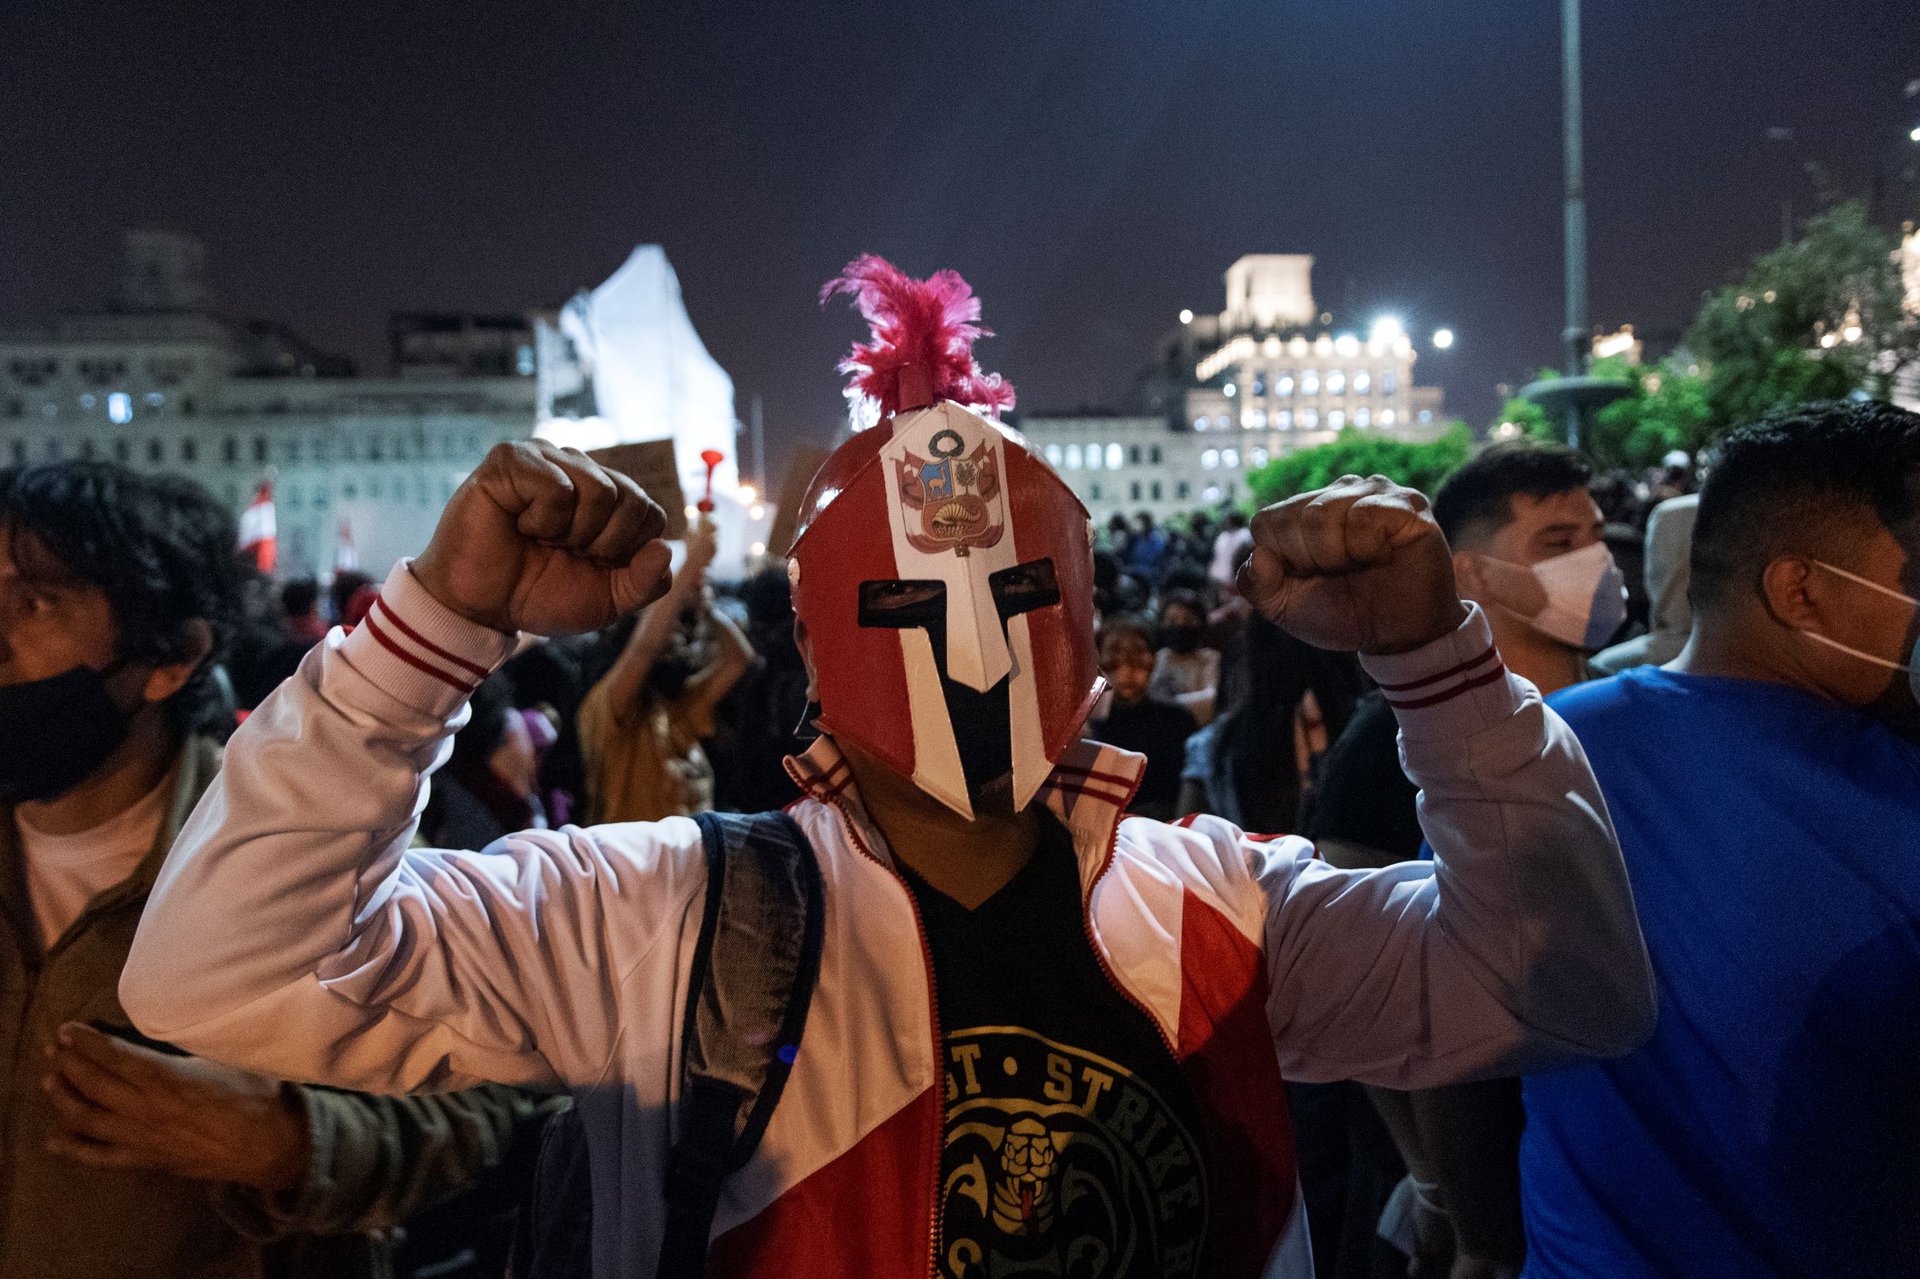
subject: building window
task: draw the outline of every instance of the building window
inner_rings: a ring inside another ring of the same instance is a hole
[[[1293,422],[1293,414],[1291,410],[1281,410],[1275,414],[1274,425],[1277,429],[1288,430],[1292,428]]]
[[[1300,424],[1303,429],[1315,429],[1318,425],[1318,412],[1309,408],[1300,414]]]
[[[62,456],[62,448],[61,441],[55,437],[46,441],[45,451],[48,459],[58,461]]]
[[[124,425],[131,421],[133,412],[131,396],[124,392],[111,392],[107,398],[107,403],[109,420],[117,425]]]
[[[1129,456],[1131,463],[1135,465],[1140,465],[1142,458],[1141,447],[1136,444],[1130,447]],[[1156,461],[1158,460],[1156,447]]]
[[[80,458],[90,461],[94,459],[95,453],[94,441],[90,438],[84,438],[80,444]]]
[[[1371,426],[1371,410],[1366,407],[1359,407],[1354,414],[1354,423],[1356,427],[1365,428]]]
[[[12,441],[10,450],[13,463],[17,465],[25,464],[27,451],[25,441],[17,439]]]
[[[1104,454],[1100,445],[1096,443],[1091,443],[1085,446],[1084,455],[1085,465],[1088,470],[1096,470],[1102,467]]]
[[[1202,500],[1211,504],[1219,499],[1221,491],[1218,485],[1208,485],[1202,492]]]
[[[1249,409],[1244,416],[1243,423],[1243,428],[1255,430],[1265,429],[1267,422],[1267,415],[1264,409]]]
[[[1381,393],[1390,395],[1396,392],[1397,386],[1397,375],[1391,371],[1381,373]]]
[[[342,489],[342,495],[343,499],[352,500],[357,498],[358,491],[356,485],[351,481],[343,482]]]
[[[1249,465],[1256,468],[1266,465],[1269,459],[1268,451],[1264,448],[1256,447],[1249,452],[1248,459]]]
[[[1263,375],[1256,373],[1251,381],[1251,395],[1260,397],[1266,393],[1266,382]]]
[[[1160,501],[1162,498],[1162,485],[1160,481],[1152,481],[1150,488],[1150,498],[1154,501]]]
[[[151,439],[148,443],[148,459],[150,463],[157,464],[161,463],[163,459],[163,443],[158,439]]]
[[[78,398],[79,406],[83,409],[90,410],[96,407],[97,403],[97,397],[91,393],[83,393]]]
[[[1358,370],[1353,374],[1352,383],[1352,389],[1355,394],[1367,394],[1370,384],[1370,373],[1366,370]]]
[[[1149,460],[1152,465],[1159,465],[1162,461],[1162,451],[1160,445],[1151,445],[1149,451]]]
[[[1081,469],[1082,463],[1082,451],[1080,445],[1076,443],[1067,445],[1065,451],[1065,468],[1071,470]]]
[[[1107,469],[1118,469],[1124,464],[1124,452],[1121,446],[1116,442],[1109,442],[1105,448]]]
[[[24,402],[17,398],[13,398],[8,401],[8,417],[17,418],[23,416],[24,410]]]
[[[191,397],[183,397],[180,406],[180,411],[183,415],[190,416],[195,414],[196,410],[196,405],[195,400]]]
[[[1431,410],[1423,409],[1419,411],[1418,420],[1422,423],[1430,423],[1432,419],[1432,414]]]
[[[1220,458],[1222,466],[1232,469],[1238,467],[1240,463],[1240,457],[1237,449],[1230,448],[1223,451]]]
[[[1057,468],[1062,464],[1062,451],[1059,445],[1055,443],[1045,445],[1044,454],[1046,461]]]
[[[114,440],[114,455],[117,462],[124,464],[130,460],[131,451],[130,442],[124,438]]]
[[[1379,417],[1379,422],[1382,427],[1390,427],[1394,425],[1396,420],[1396,414],[1394,410],[1389,408],[1381,410]]]
[[[1220,464],[1220,451],[1213,449],[1205,449],[1200,456],[1200,463],[1203,469],[1215,469]]]
[[[1189,499],[1190,495],[1190,486],[1189,482],[1184,480],[1177,482],[1175,491],[1177,500],[1185,501]]]
[[[222,443],[222,461],[228,465],[237,464],[238,460],[237,440],[230,436],[224,439]]]
[[[1301,394],[1311,396],[1319,393],[1320,388],[1320,375],[1314,371],[1308,371],[1302,375],[1300,386]]]
[[[1339,430],[1345,425],[1345,413],[1339,409],[1329,411],[1327,422],[1329,429]]]
[[[265,463],[269,458],[268,441],[264,435],[254,436],[252,449],[254,461],[258,463]]]
[[[1326,392],[1331,395],[1343,394],[1346,386],[1346,377],[1344,371],[1334,370],[1328,373],[1326,379]]]
[[[181,456],[183,462],[192,463],[197,460],[197,442],[192,438],[186,438],[181,443]]]
[[[148,407],[159,408],[164,405],[165,398],[162,392],[152,391],[145,394],[143,398]]]
[[[1142,486],[1140,481],[1136,480],[1131,483],[1130,488],[1131,500],[1136,502],[1140,500],[1142,495]]]
[[[1289,397],[1293,395],[1295,386],[1295,378],[1290,374],[1281,374],[1275,384],[1275,394],[1281,397]]]
[[[1091,500],[1098,501],[1102,499],[1102,486],[1097,482],[1090,485],[1089,495]]]
[[[1193,427],[1194,431],[1206,431],[1209,427],[1209,418],[1205,415],[1199,415],[1194,418]]]
[[[290,509],[298,509],[301,505],[301,491],[298,486],[289,484],[283,488],[285,505]]]

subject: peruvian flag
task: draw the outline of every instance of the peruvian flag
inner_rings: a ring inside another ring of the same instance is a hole
[[[335,573],[357,571],[359,567],[359,561],[349,522],[343,519],[339,522],[335,558],[332,566]]]
[[[263,574],[271,574],[274,568],[277,548],[275,512],[272,493],[272,483],[270,479],[259,485],[253,500],[239,518],[238,550],[240,554],[251,558],[256,568]]]

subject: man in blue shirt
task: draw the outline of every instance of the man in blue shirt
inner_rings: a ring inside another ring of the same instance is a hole
[[[1528,1079],[1521,1170],[1531,1277],[1894,1275],[1920,1273],[1920,681],[1915,673],[1920,591],[1920,416],[1878,403],[1815,406],[1731,434],[1702,494],[1692,554],[1693,632],[1676,660],[1563,692],[1551,700],[1586,746],[1624,849],[1661,1000],[1657,1032],[1644,1048],[1621,1059]]]

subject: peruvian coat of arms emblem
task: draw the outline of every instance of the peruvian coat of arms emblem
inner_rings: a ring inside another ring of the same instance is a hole
[[[969,454],[965,454],[965,442],[956,431],[946,429],[936,432],[927,443],[931,458],[922,458],[909,451],[896,464],[898,490],[907,515],[905,534],[912,547],[926,554],[952,550],[956,556],[966,557],[972,547],[989,548],[1000,542],[1006,523],[999,513],[1000,480],[998,462],[989,442],[982,442]]]

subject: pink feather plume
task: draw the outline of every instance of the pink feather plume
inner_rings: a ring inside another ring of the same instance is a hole
[[[1015,404],[1015,389],[998,375],[983,373],[971,350],[976,339],[993,334],[980,324],[981,304],[963,278],[953,270],[941,270],[925,280],[914,280],[877,255],[866,254],[854,260],[821,290],[822,304],[838,293],[850,294],[871,329],[872,341],[856,344],[838,369],[851,377],[849,392],[875,401],[884,416],[901,411],[900,378],[902,370],[917,365],[925,374],[936,398],[981,408],[995,415]]]

